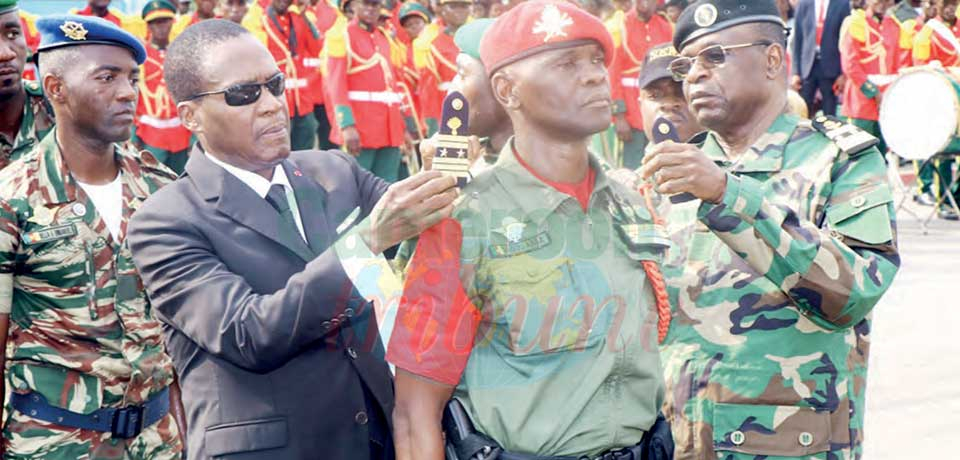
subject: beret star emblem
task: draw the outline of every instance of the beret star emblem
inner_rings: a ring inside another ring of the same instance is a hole
[[[547,5],[544,9],[539,19],[534,25],[532,32],[534,34],[545,34],[543,41],[548,42],[554,38],[567,36],[565,29],[573,24],[573,21],[567,13],[561,12],[555,5]]]
[[[67,38],[77,41],[86,40],[87,31],[82,24],[74,21],[65,21],[59,28]]]

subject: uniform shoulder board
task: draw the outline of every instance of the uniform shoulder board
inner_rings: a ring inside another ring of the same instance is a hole
[[[23,80],[23,86],[27,94],[31,96],[39,97],[43,97],[43,91],[42,87],[39,82],[31,80]]]
[[[855,154],[863,151],[879,143],[877,138],[863,130],[851,124],[846,123],[835,117],[824,115],[820,115],[812,120],[812,127],[826,136],[838,146],[841,152],[851,156]]]

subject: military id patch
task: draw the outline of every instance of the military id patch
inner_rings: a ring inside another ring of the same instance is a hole
[[[78,235],[78,231],[75,223],[70,223],[46,228],[40,230],[26,233],[22,235],[23,243],[30,245],[44,243],[70,237]]]

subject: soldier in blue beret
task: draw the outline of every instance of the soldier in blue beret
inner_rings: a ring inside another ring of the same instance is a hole
[[[39,67],[43,89],[56,117],[57,127],[0,173],[0,349],[7,350],[5,367],[10,399],[3,431],[4,459],[76,460],[80,458],[180,460],[183,450],[179,396],[171,360],[165,353],[161,327],[150,305],[126,241],[127,222],[148,196],[176,177],[151,155],[127,148],[138,98],[139,65],[144,59],[144,49],[137,38],[102,19],[78,16],[51,16],[36,22],[42,38],[39,48]]]
[[[29,52],[16,0],[0,0],[0,69],[0,169],[21,156],[44,137],[52,127],[54,122],[52,111],[44,99],[40,85],[36,82],[21,79]]]

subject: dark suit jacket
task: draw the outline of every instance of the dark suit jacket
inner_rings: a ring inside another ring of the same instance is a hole
[[[393,389],[371,307],[356,294],[332,247],[339,223],[358,206],[365,217],[385,191],[387,184],[359,167],[353,159],[338,151],[295,151],[283,165],[296,194],[309,245],[288,225],[282,224],[276,211],[249,187],[194,148],[184,175],[149,198],[131,221],[128,241],[157,315],[165,325],[167,348],[178,371],[189,430],[189,459],[367,459],[370,453],[363,383],[367,386],[389,421],[393,405]]]
[[[815,0],[800,0],[797,7],[793,34],[792,75],[798,75],[805,79],[809,77],[816,57],[816,39],[817,21]],[[839,46],[840,29],[844,19],[850,15],[850,2],[846,0],[829,0],[828,10],[826,14],[821,46],[821,73],[827,77],[834,78],[842,74]]]

